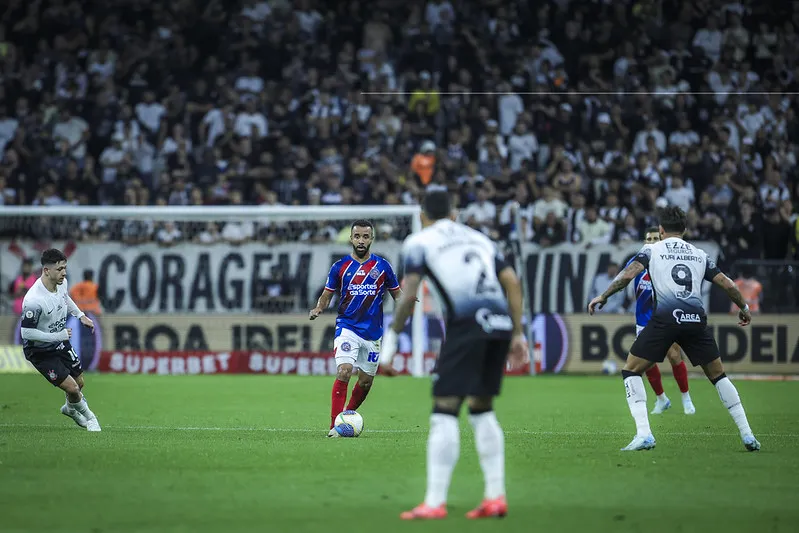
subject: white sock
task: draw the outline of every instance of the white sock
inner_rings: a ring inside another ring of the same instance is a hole
[[[82,398],[79,402],[75,403],[69,403],[69,407],[74,409],[88,419],[94,418],[95,416],[89,408],[85,398]]]
[[[668,400],[668,398],[664,392],[656,397],[659,402],[664,403]]]
[[[691,397],[689,392],[680,393],[682,394],[682,399],[684,403],[692,402]]]
[[[635,422],[638,436],[647,436],[651,434],[651,430],[649,425],[646,401],[646,390],[640,375],[633,375],[625,378],[624,383],[626,391],[627,402],[632,416]]]
[[[742,437],[753,434],[750,427],[736,387],[732,383],[726,376],[715,383],[720,399],[729,412],[737,426]]]
[[[424,503],[431,507],[438,507],[446,502],[448,490],[454,468],[459,458],[460,440],[458,418],[452,415],[437,413],[433,413],[430,418],[430,429],[427,446],[427,489]]]
[[[491,411],[475,415],[470,415],[470,421],[474,430],[475,442],[485,482],[485,490],[484,497],[489,500],[505,495],[505,469],[504,434],[494,412]]]

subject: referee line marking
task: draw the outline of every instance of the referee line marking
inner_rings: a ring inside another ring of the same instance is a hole
[[[324,428],[281,428],[259,427],[215,427],[193,426],[158,426],[138,425],[118,426],[111,425],[102,427],[104,429],[124,431],[150,430],[188,432],[254,432],[277,433],[317,433],[321,435],[325,433]],[[605,435],[610,436],[629,435],[630,431],[548,431],[526,430],[505,430],[504,434],[515,435],[575,435],[592,436]],[[77,427],[73,427],[68,424],[63,425],[45,424],[24,424],[2,423],[0,428],[39,429],[60,429],[65,428],[79,430]],[[367,433],[388,434],[425,434],[429,431],[426,427],[418,429],[366,429]],[[663,432],[669,435],[684,436],[708,436],[715,437],[738,436],[738,433],[710,432]],[[799,434],[784,433],[758,433],[758,437],[799,438]]]

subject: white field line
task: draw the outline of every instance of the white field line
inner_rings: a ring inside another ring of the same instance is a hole
[[[136,425],[124,426],[104,425],[102,430],[129,431],[150,430],[188,432],[254,432],[277,433],[317,433],[325,436],[328,431],[323,428],[280,428],[258,427],[215,427],[193,426],[158,426]],[[505,430],[506,435],[544,435],[606,436],[629,435],[631,431],[552,431],[518,430]],[[76,426],[68,424],[61,425],[47,424],[1,423],[0,428],[35,429],[57,429],[66,428],[78,430]],[[411,429],[370,429],[366,428],[365,433],[390,434],[427,434],[427,428]],[[739,434],[730,432],[663,432],[669,435],[684,436],[707,436],[714,437],[737,436]],[[781,433],[758,433],[757,437],[799,438],[799,434]]]

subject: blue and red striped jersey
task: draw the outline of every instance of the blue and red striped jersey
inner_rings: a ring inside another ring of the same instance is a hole
[[[349,254],[332,265],[324,290],[337,292],[340,298],[336,323],[336,336],[343,329],[349,329],[365,340],[376,341],[383,336],[383,298],[386,291],[398,290],[400,286],[396,275],[390,263],[385,258],[373,254],[362,264]]]
[[[654,302],[651,279],[648,271],[646,270],[637,275],[633,282],[636,301],[636,324],[643,327],[647,325],[651,318],[654,308]],[[628,262],[625,268],[631,264],[635,258],[631,258]]]

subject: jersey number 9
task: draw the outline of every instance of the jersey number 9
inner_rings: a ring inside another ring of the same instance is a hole
[[[685,290],[675,292],[675,296],[678,298],[683,299],[689,298],[693,293],[693,282],[691,270],[684,264],[677,264],[672,269],[671,276],[676,285],[683,288]]]

